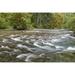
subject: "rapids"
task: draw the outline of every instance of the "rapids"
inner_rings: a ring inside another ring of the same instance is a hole
[[[6,55],[12,58],[14,57],[15,58],[9,61],[22,61],[29,62],[34,60],[35,59],[41,58],[42,59],[48,52],[48,54],[51,53],[49,54],[54,53],[58,53],[59,51],[59,53],[71,51],[75,51],[75,37],[71,35],[73,35],[73,33],[74,32],[63,29],[51,29],[53,30],[45,29],[36,29],[32,31],[29,31],[35,33],[30,35],[28,34],[29,35],[25,34],[27,35],[12,34],[8,36],[4,37],[6,38],[1,38],[0,43],[0,53],[1,57],[3,55],[7,56]]]

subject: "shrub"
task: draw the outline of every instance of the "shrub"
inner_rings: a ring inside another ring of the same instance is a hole
[[[8,25],[9,25],[7,20],[4,18],[0,17],[0,29],[5,29],[9,27]]]
[[[73,18],[69,19],[65,26],[66,28],[71,30],[75,31],[75,17],[71,17]]]
[[[56,12],[54,15],[53,13],[53,18],[51,19],[50,26],[52,28],[62,28],[62,25],[64,21],[63,17],[64,19],[64,17],[62,13],[58,14],[60,13],[57,14]]]
[[[20,14],[14,14],[10,20],[11,24],[10,25],[14,28],[12,29],[22,30],[26,29],[26,24],[24,20],[22,19],[22,15]]]
[[[28,14],[18,13],[14,13],[11,19],[10,18],[11,25],[13,28],[14,29],[20,30],[24,30],[32,28],[30,19],[30,15]]]

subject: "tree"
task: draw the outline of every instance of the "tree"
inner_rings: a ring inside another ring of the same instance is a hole
[[[29,14],[24,13],[26,14],[23,13],[14,13],[11,15],[13,15],[10,21],[11,21],[11,24],[14,29],[21,30],[25,30],[30,28],[31,27],[30,24],[31,23],[30,19],[31,15]]]
[[[56,28],[62,28],[62,26],[64,22],[64,14],[60,13],[53,13],[53,19],[52,17],[50,24],[52,29],[53,27],[53,29]]]
[[[61,28],[64,21],[63,22],[63,17],[64,17],[62,13],[35,13],[34,15],[33,13],[32,20],[33,24],[35,28],[48,28],[46,29],[55,28]]]
[[[33,15],[31,19],[34,27],[37,28],[49,28],[50,27],[49,24],[50,26],[50,21],[52,18],[52,14],[50,13],[33,13]]]
[[[8,15],[7,13],[0,13],[0,29],[5,29],[9,28]]]
[[[73,17],[69,20],[68,21],[66,24],[66,28],[71,30],[75,31],[75,17]]]

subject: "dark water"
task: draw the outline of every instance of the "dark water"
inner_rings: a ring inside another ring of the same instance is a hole
[[[29,31],[35,33],[33,34],[24,34],[26,35],[22,34],[24,35],[20,34],[11,34],[7,36],[5,36],[1,38],[0,39],[0,61],[13,62],[22,62],[20,61],[27,62],[40,62],[55,61],[53,60],[57,61],[56,58],[56,56],[58,60],[61,61],[61,58],[57,57],[61,54],[59,53],[68,52],[74,52],[75,50],[75,37],[72,36],[73,32],[71,31],[66,30],[62,29],[58,29],[58,30],[56,29],[52,30],[44,29],[40,29],[38,30],[38,29],[33,31]],[[58,56],[55,55],[57,54]]]

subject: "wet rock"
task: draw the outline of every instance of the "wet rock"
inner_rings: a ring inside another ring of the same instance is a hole
[[[17,44],[17,48],[24,49],[31,52],[33,51],[28,47],[24,45],[20,44]]]
[[[18,59],[23,60],[27,62],[29,62],[33,59],[37,58],[37,55],[36,55],[29,53],[27,54],[21,54],[16,57]]]

